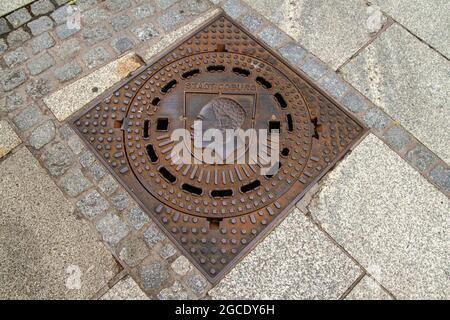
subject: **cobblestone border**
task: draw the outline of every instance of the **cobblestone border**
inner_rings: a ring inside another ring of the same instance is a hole
[[[83,29],[73,32],[64,29],[64,9],[68,0],[40,0],[39,3],[55,7],[50,11],[32,9],[33,3],[0,18],[0,65],[3,75],[0,100],[0,118],[7,121],[76,208],[77,214],[90,221],[93,228],[115,257],[151,298],[166,299],[191,299],[208,298],[206,293],[212,287],[206,280],[174,247],[171,243],[85,147],[81,141],[67,124],[59,122],[43,102],[43,97],[91,73],[128,52],[134,51],[141,55],[147,63],[153,58],[154,51],[147,49],[156,46],[160,50],[176,41],[197,25],[194,20],[219,7],[255,35],[260,38],[287,60],[293,68],[313,79],[318,85],[364,123],[381,139],[449,198],[450,167],[422,144],[399,124],[347,83],[340,76],[266,19],[238,0],[216,1],[199,0],[192,8],[175,0],[156,0],[150,4],[137,0],[79,0]]]

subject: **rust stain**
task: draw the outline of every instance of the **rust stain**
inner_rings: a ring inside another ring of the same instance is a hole
[[[128,76],[131,72],[137,69],[143,65],[144,63],[138,55],[134,54],[128,58],[118,61],[118,63],[116,67],[115,72],[120,78],[124,78]]]

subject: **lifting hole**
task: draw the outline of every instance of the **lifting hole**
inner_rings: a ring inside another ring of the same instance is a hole
[[[158,161],[158,157],[155,150],[154,149],[153,145],[150,144],[146,146],[146,150],[149,157],[151,161],[152,162],[154,163]]]
[[[242,76],[247,77],[250,75],[250,71],[242,68],[236,67],[235,67],[231,70],[235,73]]]
[[[223,72],[225,70],[225,66],[221,65],[211,65],[213,66],[208,66],[207,69],[208,72]]]
[[[151,103],[153,106],[157,106],[159,104],[160,100],[160,99],[159,97],[155,97],[152,101]]]
[[[319,134],[322,130],[322,128],[321,124],[318,123],[318,118],[316,117],[311,120],[311,121],[314,127],[314,129],[313,138],[318,139],[319,139]]]
[[[263,87],[266,89],[270,89],[272,86],[272,84],[268,81],[262,77],[258,77],[255,79],[257,83],[258,83]]]
[[[122,127],[123,122],[123,118],[122,120],[115,120],[114,123],[114,128],[118,129]]]
[[[214,198],[220,198],[229,197],[233,196],[233,190],[231,189],[224,189],[220,190],[219,189],[215,190],[212,190],[211,192],[211,196]]]
[[[167,180],[167,181],[171,183],[175,183],[176,181],[176,177],[168,171],[165,167],[161,167],[159,170],[159,171],[163,178]]]
[[[166,131],[168,130],[169,122],[168,118],[158,118],[157,121],[156,127],[156,131]]]
[[[261,182],[259,180],[255,180],[245,185],[241,186],[240,190],[244,193],[249,192],[257,188],[261,185]]]
[[[287,104],[283,97],[280,93],[276,93],[274,96],[281,108],[284,109],[287,107]]]
[[[200,73],[200,70],[198,69],[195,69],[188,71],[182,74],[182,78],[185,79],[193,77],[195,75]]]
[[[149,125],[150,121],[148,120],[144,120],[143,134],[143,138],[146,139],[150,138],[149,137]]]
[[[288,127],[288,131],[291,132],[293,131],[293,120],[291,114],[288,114],[286,115],[287,119]]]
[[[207,220],[209,223],[209,229],[212,230],[219,230],[220,226],[221,221],[222,223],[223,218],[207,218]]]
[[[170,81],[161,88],[161,92],[163,93],[167,93],[173,88],[176,86],[177,82],[176,80],[172,80]]]
[[[228,52],[228,50],[226,48],[225,44],[217,44],[216,49],[215,51],[218,52]]]
[[[281,155],[285,157],[287,157],[289,155],[290,151],[288,148],[283,148],[281,152]]]
[[[182,189],[192,194],[197,195],[201,195],[202,193],[202,189],[198,187],[196,187],[186,183],[185,182],[182,186]]]

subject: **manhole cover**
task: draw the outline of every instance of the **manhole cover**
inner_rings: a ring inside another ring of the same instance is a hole
[[[279,57],[226,16],[222,15],[207,23],[203,28],[152,64],[145,67],[89,105],[74,121],[73,126],[100,159],[184,253],[204,274],[211,282],[216,282],[247,252],[278,223],[304,192],[335,164],[363,134],[365,130],[362,126],[301,75],[286,65]],[[215,148],[213,154],[219,161],[208,162],[196,156],[198,150],[207,151],[209,143],[195,141],[195,125],[199,120],[203,124],[201,134],[205,134],[208,129],[217,129],[223,133],[231,129],[260,129],[268,131],[268,141],[279,148],[275,172],[261,173],[262,156],[249,162],[249,152],[256,143],[250,135],[239,147]],[[171,138],[176,129],[185,129],[190,134],[184,145],[194,141],[189,157],[192,162],[175,161],[173,151],[178,142]],[[239,153],[244,156],[244,161],[231,163],[225,161]],[[279,143],[271,142],[271,136],[279,132]]]

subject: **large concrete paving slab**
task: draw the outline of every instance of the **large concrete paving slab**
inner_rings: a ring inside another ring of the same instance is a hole
[[[394,24],[346,65],[341,70],[345,79],[377,105],[398,121],[419,140],[449,164],[450,162],[450,150],[449,146],[450,136],[450,106],[448,97],[450,93],[450,62],[397,24]]]
[[[6,15],[6,14],[11,12],[33,2],[34,0],[4,0],[0,1],[0,17]]]
[[[449,283],[450,239],[450,200],[439,191],[380,140],[371,134],[358,145],[348,157],[344,160],[330,173],[322,184],[320,191],[309,207],[312,217],[341,245],[380,283],[396,297],[402,299],[450,299]]]
[[[94,231],[82,220],[76,218],[73,212],[73,208],[32,155],[25,147],[21,147],[0,164],[0,299],[89,299],[118,272],[118,265],[102,243],[97,240]]]
[[[336,1],[331,5],[329,0],[301,0],[297,1],[283,0],[245,0],[247,4],[274,23],[308,50],[335,70],[372,38],[373,34],[381,28],[385,20],[380,11],[373,7],[369,7],[361,0]]]
[[[345,299],[348,300],[391,300],[393,299],[374,279],[366,275],[362,279],[350,292]]]
[[[122,279],[116,284],[104,295],[99,299],[104,300],[149,300],[148,296],[143,292],[135,281],[131,277],[127,276],[126,278]]]
[[[341,250],[308,218],[300,210],[296,209],[252,251],[239,263],[233,268],[231,272],[212,289],[209,293],[213,299],[338,299],[361,274],[360,268]]]
[[[10,151],[21,143],[21,140],[17,135],[10,124],[5,120],[0,120],[0,158],[1,158],[10,152]]]
[[[381,10],[392,17],[417,36],[436,49],[448,58],[450,58],[450,1],[446,0],[434,0],[430,1],[418,0],[373,0],[372,2],[380,7]]]

